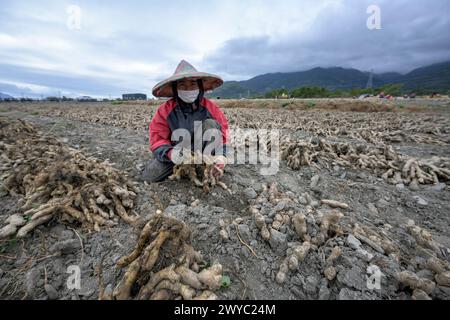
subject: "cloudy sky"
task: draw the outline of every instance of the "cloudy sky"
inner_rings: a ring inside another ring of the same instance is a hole
[[[172,74],[180,59],[187,59],[200,70],[219,74],[226,80],[244,80],[263,73],[307,70],[313,67],[343,66],[378,72],[395,71],[405,73],[417,67],[450,59],[450,0],[292,0],[287,0],[167,1],[63,1],[0,0],[0,92],[21,96],[65,95],[70,96],[89,95],[97,97],[116,97],[125,92],[143,92],[149,94],[155,83]],[[373,11],[366,11],[371,4],[380,8],[380,29],[368,29],[367,20],[373,22]]]

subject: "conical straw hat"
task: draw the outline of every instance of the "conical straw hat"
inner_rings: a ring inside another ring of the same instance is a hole
[[[195,79],[202,79],[204,88],[205,91],[212,90],[218,87],[223,84],[223,80],[219,76],[203,72],[198,72],[191,64],[184,60],[182,60],[178,65],[173,75],[170,77],[158,83],[153,87],[152,92],[153,96],[158,97],[171,97],[173,96],[171,83],[174,81],[180,80],[188,78]]]

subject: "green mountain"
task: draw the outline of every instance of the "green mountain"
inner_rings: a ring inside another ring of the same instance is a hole
[[[433,90],[450,90],[450,61],[447,62],[439,63],[424,67],[418,68],[412,71],[405,75],[398,82],[405,83],[405,88],[412,89],[417,88]]]
[[[339,67],[323,68],[318,67],[306,71],[283,73],[271,73],[260,75],[244,81],[228,81],[208,95],[212,97],[233,98],[237,98],[264,94],[272,90],[284,88],[289,90],[300,87],[322,87],[332,90],[341,89],[364,88],[369,78],[369,73],[353,69],[347,69]],[[373,75],[373,87],[377,88],[383,85],[391,83],[400,83],[404,84],[404,90],[411,90],[417,89],[426,90],[450,90],[450,61],[435,64],[415,69],[404,75],[394,72]]]

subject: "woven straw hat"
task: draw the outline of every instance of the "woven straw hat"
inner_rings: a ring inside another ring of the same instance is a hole
[[[213,90],[223,84],[223,80],[218,76],[213,74],[202,72],[197,71],[191,64],[184,60],[182,60],[178,65],[173,75],[165,80],[161,81],[154,86],[152,90],[152,94],[156,97],[173,97],[171,82],[184,79],[188,78],[191,79],[202,79],[205,92],[209,90]]]

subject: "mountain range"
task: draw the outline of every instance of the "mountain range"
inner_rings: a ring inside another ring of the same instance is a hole
[[[7,99],[12,99],[13,97],[9,95],[5,94],[4,94],[0,92],[0,100]]]
[[[210,97],[233,98],[261,96],[275,89],[286,89],[290,90],[300,87],[322,87],[332,91],[343,89],[365,88],[369,78],[370,72],[355,69],[338,67],[333,67],[327,68],[317,67],[310,70],[284,73],[270,73],[259,75],[247,80],[241,81],[226,81],[222,86],[207,94]],[[372,79],[373,88],[378,88],[387,84],[399,83],[403,84],[402,90],[406,92],[411,91],[425,92],[427,93],[431,91],[446,92],[450,90],[450,61],[446,61],[414,69],[406,74],[401,74],[397,72],[390,72],[377,74],[373,74]],[[13,98],[12,96],[0,92],[0,100]]]
[[[208,95],[226,98],[237,98],[264,94],[272,90],[284,88],[289,90],[300,87],[323,87],[330,90],[360,88],[365,88],[369,78],[370,74],[369,72],[339,67],[324,68],[318,67],[305,71],[282,73],[270,73],[259,75],[247,80],[241,81],[228,81]],[[403,89],[408,91],[417,90],[434,91],[450,90],[450,61],[419,67],[405,74],[401,74],[396,72],[390,72],[378,74],[373,74],[373,87],[378,88],[386,84],[399,83],[403,84]]]

